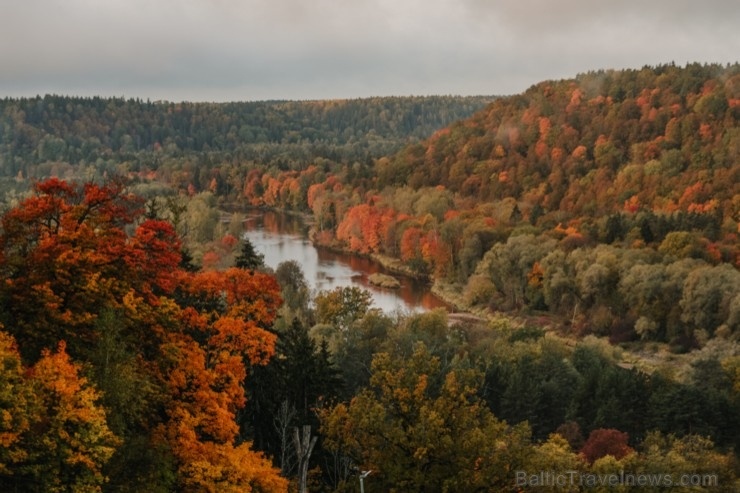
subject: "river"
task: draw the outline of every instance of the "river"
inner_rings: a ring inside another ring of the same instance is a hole
[[[247,211],[247,217],[244,223],[244,234],[264,257],[265,264],[274,269],[283,261],[294,260],[300,265],[311,290],[328,290],[342,286],[357,286],[372,292],[374,306],[386,312],[400,311],[407,312],[419,312],[447,306],[443,301],[433,295],[428,285],[417,280],[389,272],[376,262],[368,258],[341,253],[325,248],[315,246],[308,240],[308,228],[299,217],[272,211],[253,210]],[[392,275],[402,283],[400,289],[383,289],[369,283],[368,276],[378,272]]]

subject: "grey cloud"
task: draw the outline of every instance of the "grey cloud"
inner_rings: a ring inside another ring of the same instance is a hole
[[[734,0],[723,1],[645,0],[600,1],[596,0],[352,0],[140,0],[7,0],[0,24],[0,95],[30,95],[40,92],[129,95],[142,97],[200,100],[354,97],[385,94],[478,93],[496,94],[517,92],[542,79],[568,77],[589,69],[633,67],[670,61],[734,62],[740,52],[740,38],[734,33],[740,22],[740,4]]]
[[[712,25],[736,23],[740,14],[740,5],[734,0],[706,0],[699,2],[692,0],[511,0],[502,1],[481,0],[461,0],[472,19],[495,20],[522,32],[564,30],[585,25],[606,25],[637,20],[647,20],[654,25],[675,25],[708,24]]]

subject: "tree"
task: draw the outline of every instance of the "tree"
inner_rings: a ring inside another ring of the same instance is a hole
[[[580,304],[579,294],[577,289],[575,268],[569,260],[565,252],[557,249],[548,254],[540,263],[544,273],[542,280],[544,301],[551,311],[571,316],[572,321],[575,321]]]
[[[156,436],[170,447],[176,461],[179,487],[188,490],[225,491],[242,491],[249,488],[272,492],[285,491],[287,483],[263,455],[252,450],[250,442],[237,443],[238,429],[235,413],[246,404],[243,385],[247,374],[247,368],[266,364],[273,355],[276,336],[264,329],[274,322],[280,300],[278,283],[269,275],[234,268],[221,272],[204,272],[186,275],[182,279],[179,296],[182,309],[171,306],[179,328],[168,335],[163,351],[168,357],[166,361],[167,387],[173,398],[166,407],[167,419],[157,428]]]
[[[658,248],[659,252],[676,259],[691,258],[703,259],[705,255],[705,250],[701,242],[701,236],[697,233],[682,231],[675,231],[667,234]]]
[[[586,307],[606,305],[617,307],[619,298],[612,295],[616,292],[619,279],[619,260],[620,251],[610,246],[599,245],[592,250],[585,251],[581,249],[571,252],[570,258],[576,267],[576,278],[580,295]]]
[[[280,262],[277,267],[275,272],[275,276],[282,289],[282,296],[285,301],[281,310],[287,312],[288,317],[286,321],[292,320],[293,316],[298,316],[303,322],[308,322],[309,310],[309,301],[310,297],[309,288],[300,264],[294,260]]]
[[[9,490],[14,482],[18,483],[13,477],[14,468],[28,458],[29,452],[23,448],[23,437],[33,425],[40,408],[38,397],[29,386],[24,375],[24,370],[14,339],[7,332],[0,331],[0,412],[4,418],[0,422],[0,485]]]
[[[138,338],[134,327],[142,322],[123,309],[116,310],[108,309],[101,313],[96,322],[96,329],[100,335],[90,353],[87,363],[90,379],[94,381],[101,394],[100,404],[105,407],[108,426],[122,441],[106,465],[105,472],[108,476],[107,488],[119,491],[138,491],[144,489],[153,493],[164,492],[173,487],[174,470],[171,457],[160,444],[154,443],[149,431],[158,421],[158,413],[169,398],[164,383],[151,370],[151,363],[141,356],[156,351],[156,345],[144,344]],[[145,306],[137,305],[137,309],[146,310]]]
[[[372,297],[369,292],[355,286],[347,286],[345,287],[338,287],[328,292],[324,291],[317,294],[314,301],[317,322],[325,324],[330,324],[340,329],[341,331],[346,332],[354,321],[358,320],[366,314],[372,303]]]
[[[673,287],[669,285],[669,279],[664,264],[647,264],[639,263],[632,266],[622,274],[619,284],[619,291],[628,306],[639,317],[635,327],[635,332],[643,339],[661,340],[664,336],[669,314],[671,309],[671,298],[681,292],[681,286]]]
[[[307,480],[309,460],[318,437],[315,436],[311,437],[311,428],[308,424],[302,427],[302,440],[299,434],[298,427],[294,428],[293,440],[299,464],[299,493],[308,493]]]
[[[185,310],[191,308],[211,322],[216,322],[221,318],[236,319],[246,324],[249,329],[261,329],[259,340],[264,338],[267,345],[274,343],[274,335],[264,333],[272,324],[282,301],[280,294],[280,288],[275,278],[265,273],[247,271],[237,268],[231,268],[223,271],[210,271],[182,275],[175,296]],[[218,343],[226,342],[231,344],[244,343],[245,339],[226,339]]]
[[[438,359],[430,356],[424,345],[419,343],[410,359],[397,359],[384,352],[374,357],[370,387],[362,391],[348,404],[340,404],[322,413],[322,432],[325,438],[325,446],[332,450],[341,450],[361,468],[373,470],[373,484],[383,491],[397,490],[412,491],[472,491],[476,489],[507,488],[511,485],[510,471],[523,464],[527,453],[528,431],[525,426],[511,428],[496,419],[476,396],[480,380],[477,372],[460,366],[440,375]]]
[[[702,329],[712,335],[719,326],[729,321],[732,301],[740,294],[740,272],[729,264],[723,264],[712,267],[707,266],[693,270],[687,277],[683,287],[683,292],[680,302],[680,306],[682,310],[682,319],[691,328]],[[734,321],[730,330],[737,331],[740,326]]]
[[[381,213],[374,207],[367,204],[362,204],[350,208],[344,216],[343,220],[337,227],[336,235],[337,239],[348,243],[350,249],[362,253],[370,253],[377,252],[380,246],[381,240],[380,230],[382,218]]]
[[[563,359],[563,348],[545,339],[541,339],[518,348],[525,353],[518,356],[512,361],[499,361],[501,376],[498,402],[492,402],[492,408],[499,417],[513,423],[527,421],[532,430],[533,437],[542,440],[557,430],[557,427],[565,421],[573,393],[579,382],[579,376],[570,362]]]
[[[326,352],[319,347],[314,340],[310,338],[307,329],[295,318],[289,329],[278,340],[279,357],[274,361],[283,381],[282,386],[284,394],[290,403],[298,412],[298,417],[302,423],[309,423],[312,417],[313,410],[320,400],[330,401],[341,389],[341,382]]]
[[[507,309],[520,308],[527,304],[526,294],[529,281],[528,275],[535,264],[553,250],[555,244],[554,240],[536,237],[532,235],[511,236],[506,243],[498,243],[486,253],[477,269],[477,273],[488,275],[504,299],[503,307]]]
[[[3,359],[2,379],[15,387],[16,400],[9,409],[7,400],[0,401],[5,426],[10,419],[15,424],[10,431],[3,430],[0,446],[0,484],[9,490],[19,488],[32,492],[98,491],[107,479],[103,472],[103,467],[113,454],[120,442],[107,426],[105,410],[98,403],[100,397],[97,391],[80,373],[80,366],[71,362],[62,341],[55,353],[45,350],[41,358],[26,375],[21,374],[20,360],[12,339],[6,333],[0,333],[0,355]]]
[[[294,427],[306,425],[317,427],[318,423],[314,412],[316,408],[333,403],[342,389],[341,378],[324,345],[319,346],[309,335],[302,323],[296,317],[290,326],[279,334],[275,356],[264,367],[254,367],[245,387],[248,399],[240,420],[243,434],[253,434],[256,447],[272,456],[281,458],[279,464],[285,477],[292,477],[294,463],[287,459],[292,456],[292,431]]]
[[[528,460],[527,470],[532,471],[556,471],[560,472],[584,470],[585,466],[582,457],[572,450],[570,445],[566,439],[558,434],[553,434],[548,437],[546,441],[534,447],[532,456]]]
[[[580,453],[588,462],[592,464],[597,460],[608,455],[610,455],[618,460],[635,451],[628,445],[628,434],[615,429],[597,429],[592,431],[580,451]]]
[[[7,461],[26,461],[14,469],[17,479],[39,481],[41,491],[95,490],[109,470],[115,489],[136,490],[145,482],[147,491],[166,491],[174,486],[183,490],[240,491],[251,488],[267,491],[285,491],[287,484],[270,462],[237,437],[236,412],[245,405],[244,384],[248,368],[266,364],[274,353],[276,336],[269,331],[281,302],[279,284],[267,274],[234,268],[221,272],[187,272],[180,269],[179,241],[173,227],[165,221],[142,218],[137,198],[129,195],[119,183],[75,185],[54,179],[36,185],[36,194],[3,215],[3,230],[0,236],[0,270],[6,279],[0,285],[1,314],[13,323],[8,329],[18,336],[19,348],[31,366],[28,382],[35,397],[26,419],[4,421],[27,433],[7,436],[8,454],[0,453],[3,467]],[[110,414],[110,425],[120,434],[123,444],[111,433],[96,390],[80,375],[79,366],[72,358],[80,360],[105,392],[104,404],[116,407]],[[8,383],[14,386],[24,383],[14,375],[19,365],[10,357]],[[107,471],[101,468],[119,448]]]
[[[388,344],[390,334],[393,330],[396,321],[386,314],[378,310],[369,310],[364,316],[353,324],[352,329],[346,333],[341,333],[331,327],[327,335],[319,333],[322,326],[316,326],[312,331],[312,337],[321,341],[321,351],[332,355],[343,381],[341,396],[345,399],[351,399],[359,390],[369,384],[373,355]]]
[[[735,492],[740,484],[732,465],[735,459],[731,455],[718,451],[710,439],[697,435],[688,435],[680,437],[655,431],[648,434],[640,446],[640,455],[636,465],[637,472],[651,474],[670,474],[672,478],[679,478],[683,475],[689,475],[706,483],[701,486],[723,492]]]
[[[648,401],[651,395],[650,381],[646,375],[634,369],[626,369],[619,366],[604,349],[585,341],[577,346],[572,357],[572,364],[580,375],[571,397],[568,412],[568,419],[577,421],[584,431],[599,428],[617,428],[628,431],[637,441],[642,437],[647,427],[645,416],[649,414]]]
[[[178,238],[170,224],[160,220],[144,220],[134,228],[134,235],[128,236],[123,227],[130,227],[141,212],[138,200],[127,193],[122,183],[117,181],[102,185],[90,183],[79,185],[51,179],[35,184],[35,194],[3,215],[0,239],[0,274],[6,280],[0,286],[0,310],[8,328],[17,339],[24,359],[33,363],[44,348],[54,348],[61,339],[66,341],[68,350],[73,357],[81,357],[95,341],[95,320],[102,309],[120,307],[125,296],[131,294],[151,301],[172,291],[180,259]]]
[[[254,246],[248,238],[244,237],[242,243],[239,255],[235,258],[235,265],[237,268],[249,270],[256,270],[264,268],[264,255],[257,252]]]
[[[376,351],[387,351],[396,356],[404,358],[411,356],[419,343],[423,343],[432,355],[439,358],[443,368],[446,369],[460,352],[464,344],[465,336],[453,327],[451,327],[448,317],[448,312],[444,309],[439,308],[428,312],[411,314],[397,321],[395,327],[388,333],[387,340],[381,347],[376,348]]]

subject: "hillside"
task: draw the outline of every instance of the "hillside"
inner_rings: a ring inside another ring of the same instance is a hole
[[[247,164],[251,162],[278,166],[285,170],[318,159],[340,163],[364,162],[396,151],[410,142],[418,141],[456,120],[467,117],[491,101],[492,97],[456,97],[452,96],[394,97],[323,101],[271,101],[215,104],[156,102],[110,98],[76,98],[49,95],[28,99],[0,99],[0,176],[44,177],[92,168],[93,172],[123,173],[156,170],[164,174],[176,172],[185,174],[184,180],[206,189],[212,177],[206,171],[201,177],[193,167],[195,163],[206,170],[225,163]]]
[[[378,170],[378,186],[407,184],[413,188],[442,185],[454,192],[481,202],[513,197],[527,217],[538,207],[543,214],[559,212],[558,222],[565,218],[593,217],[620,211],[686,212],[715,212],[730,218],[734,212],[731,198],[737,192],[740,139],[737,120],[740,115],[740,67],[690,65],[683,69],[672,65],[636,70],[589,72],[570,80],[541,82],[519,96],[500,99],[473,117],[452,125],[422,144],[408,148]]]
[[[52,97],[2,102],[1,152],[5,186],[31,187],[27,194],[8,193],[0,222],[0,489],[11,491],[295,491],[304,480],[317,492],[357,491],[357,472],[372,470],[367,491],[521,491],[526,484],[544,486],[536,471],[564,471],[573,492],[614,485],[625,491],[644,490],[642,480],[668,487],[734,492],[740,487],[740,286],[738,226],[740,207],[740,66],[665,66],[584,74],[570,80],[542,82],[520,95],[498,99],[483,108],[484,98],[385,98],[367,101],[206,105]],[[443,309],[422,313],[384,313],[373,308],[370,293],[356,287],[311,291],[297,260],[266,269],[261,253],[240,237],[245,204],[313,213],[314,240],[363,255],[382,257],[431,282],[464,309],[486,317],[452,317]],[[190,256],[196,243],[202,266]]]
[[[455,301],[461,308],[549,316],[548,320],[579,336],[591,333],[608,336],[615,342],[642,340],[666,342],[679,351],[701,346],[709,338],[736,334],[740,324],[740,290],[738,226],[740,215],[740,66],[690,64],[681,68],[673,64],[632,70],[589,72],[568,80],[541,82],[520,95],[498,98],[416,97],[337,101],[211,104],[171,103],[55,97],[3,101],[0,146],[3,175],[13,177],[126,175],[139,180],[157,179],[190,194],[208,190],[225,200],[311,212],[316,220],[318,241],[357,252],[400,259],[412,272],[433,278],[443,291],[460,293]]]
[[[541,82],[521,95],[497,99],[485,109],[389,157],[378,159],[372,169],[347,169],[327,176],[312,166],[298,173],[267,168],[249,173],[243,190],[252,204],[311,209],[318,223],[318,240],[365,254],[380,254],[399,258],[421,275],[428,275],[464,294],[456,300],[462,307],[521,313],[543,313],[577,335],[592,333],[609,336],[614,342],[640,340],[670,342],[676,351],[696,347],[717,334],[734,337],[740,328],[740,251],[737,238],[740,209],[740,66],[690,65],[683,67],[669,65],[632,70],[591,72],[569,80]]]

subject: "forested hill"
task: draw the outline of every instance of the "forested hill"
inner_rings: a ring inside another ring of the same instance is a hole
[[[261,164],[294,165],[320,157],[337,162],[363,161],[395,152],[408,143],[426,138],[436,130],[471,115],[494,99],[490,97],[431,96],[427,97],[386,97],[346,100],[316,101],[278,101],[231,103],[173,103],[114,98],[77,98],[58,96],[47,96],[27,99],[0,99],[0,173],[5,176],[48,174],[48,163],[65,163],[73,165],[91,165],[113,169],[120,163],[128,163],[129,168],[161,166],[164,161],[198,153],[200,159],[238,161],[258,160]]]
[[[740,65],[723,66],[694,64],[683,67],[668,65],[632,70],[590,72],[569,80],[541,82],[520,95],[497,99],[483,110],[389,156],[376,160],[373,169],[343,169],[330,174],[314,166],[299,172],[265,168],[247,175],[242,191],[250,203],[281,207],[310,208],[316,218],[318,240],[365,254],[379,254],[397,258],[412,269],[446,283],[463,308],[550,314],[577,333],[607,335],[615,342],[640,339],[670,342],[679,350],[699,346],[710,337],[740,333],[740,249],[738,239],[740,211]]]
[[[28,194],[6,193],[0,235],[0,491],[49,492],[295,491],[302,475],[315,491],[356,492],[358,471],[373,471],[367,482],[368,491],[519,491],[536,486],[554,490],[551,473],[574,480],[573,492],[616,483],[620,491],[657,490],[737,492],[740,439],[740,114],[740,66],[671,66],[584,74],[571,80],[544,82],[519,95],[486,102],[486,98],[388,98],[342,102],[199,104],[52,97],[0,102],[0,162],[5,186],[33,184]],[[284,262],[268,273],[251,243],[239,240],[245,211],[222,216],[219,200],[313,213],[312,239],[371,256],[434,279],[434,288],[466,310],[487,316],[454,324],[444,311],[385,314],[372,308],[370,294],[354,286],[313,293],[297,261]],[[430,135],[463,113],[470,116]]]
[[[407,184],[414,188],[442,185],[454,192],[483,202],[515,197],[523,214],[551,212],[560,220],[623,211],[649,210],[660,212],[680,210],[721,213],[724,217],[737,219],[740,176],[740,65],[725,66],[692,64],[683,68],[670,65],[634,70],[589,72],[570,80],[540,82],[521,95],[500,99],[469,119],[454,124],[422,144],[409,147],[378,169],[378,186]]]

